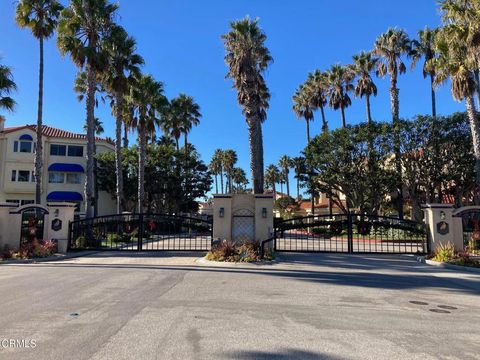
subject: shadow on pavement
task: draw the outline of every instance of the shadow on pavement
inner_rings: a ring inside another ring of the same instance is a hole
[[[314,360],[337,360],[344,359],[339,357],[315,352],[304,351],[300,350],[293,349],[289,349],[281,352],[274,352],[252,351],[241,351],[224,354],[222,354],[222,357],[226,357],[234,359],[243,359],[247,360],[254,359],[271,360],[269,359],[282,360],[291,359]]]

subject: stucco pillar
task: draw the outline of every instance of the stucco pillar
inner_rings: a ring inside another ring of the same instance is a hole
[[[47,239],[56,240],[58,245],[58,253],[66,253],[68,248],[69,224],[74,219],[75,203],[63,203],[48,203],[47,206],[49,210],[48,219],[46,216],[45,222],[47,237]]]
[[[213,239],[231,239],[232,211],[232,195],[214,195],[213,206]]]
[[[255,195],[255,236],[257,241],[261,241],[266,240],[273,236],[273,203],[273,195]]]
[[[20,225],[17,220],[18,216],[9,214],[11,211],[16,209],[17,205],[10,203],[0,203],[0,251],[3,251],[6,246],[11,250],[18,249],[20,242]]]
[[[425,215],[425,219],[427,226],[429,245],[430,252],[435,252],[441,245],[445,245],[451,243],[457,251],[463,251],[463,240],[462,233],[458,233],[459,229],[458,222],[453,216],[454,209],[452,204],[426,204],[423,208]]]

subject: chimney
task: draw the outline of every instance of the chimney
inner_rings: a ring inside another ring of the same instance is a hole
[[[5,117],[4,118],[1,114],[0,116],[0,133],[4,131]]]

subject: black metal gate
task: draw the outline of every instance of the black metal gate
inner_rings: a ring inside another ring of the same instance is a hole
[[[34,240],[32,239],[43,240],[44,238],[44,228],[45,216],[48,212],[44,209],[36,206],[31,206],[21,210],[21,229],[20,233],[21,235],[20,244],[28,243]]]
[[[480,254],[480,208],[466,208],[465,210],[461,211],[454,216],[456,217],[460,217],[462,221],[463,231],[464,248],[469,252],[473,254]]]
[[[70,223],[69,234],[69,249],[74,250],[108,250],[141,251],[210,251],[213,235],[211,219],[198,218],[175,215],[159,214],[119,214],[92,218],[74,221]]]
[[[422,254],[427,253],[427,238],[425,224],[396,218],[373,215],[345,214],[337,215],[319,215],[275,221],[274,250],[282,252],[322,252],[355,253]]]

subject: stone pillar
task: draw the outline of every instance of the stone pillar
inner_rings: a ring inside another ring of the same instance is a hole
[[[257,241],[261,241],[266,240],[272,237],[274,229],[273,226],[273,195],[255,195],[255,236]]]
[[[47,237],[45,238],[52,240],[56,240],[58,245],[58,252],[63,254],[67,252],[68,247],[69,227],[69,223],[74,220],[75,203],[63,203],[48,203],[47,205],[49,212],[48,217],[45,218],[45,222]]]
[[[18,249],[20,244],[20,225],[18,222],[18,215],[13,215],[9,213],[16,209],[17,205],[10,203],[0,203],[0,251],[3,251],[5,247],[7,247],[12,250]]]
[[[425,220],[427,227],[429,246],[429,252],[435,252],[439,246],[451,243],[457,251],[463,251],[463,246],[462,225],[458,226],[458,221],[453,216],[454,209],[452,204],[426,204],[423,208],[425,215]]]

